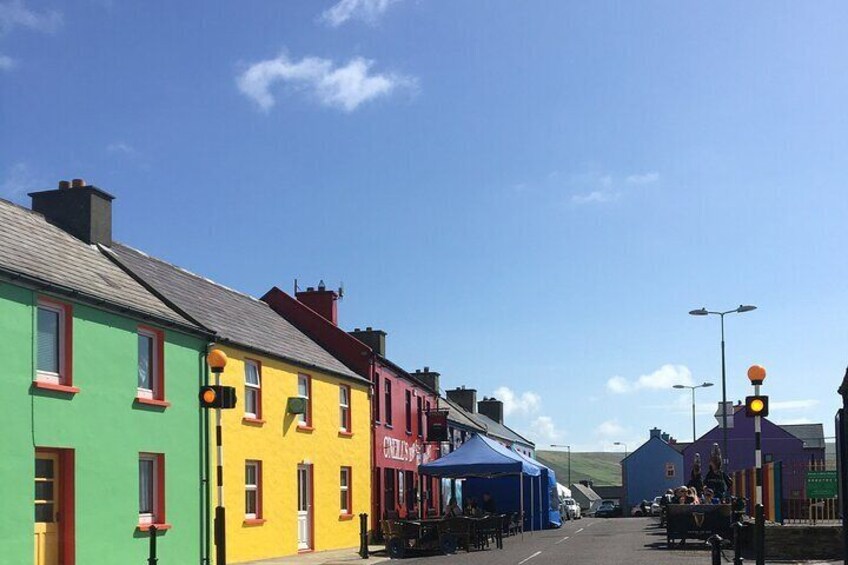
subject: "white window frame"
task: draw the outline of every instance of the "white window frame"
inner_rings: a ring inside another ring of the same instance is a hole
[[[143,328],[139,328],[137,332],[138,336],[143,336],[151,339],[151,363],[150,372],[151,388],[149,389],[137,386],[137,395],[139,398],[152,399],[156,399],[161,380],[161,375],[159,375],[159,369],[160,365],[159,358],[159,342],[160,336],[156,332]]]
[[[311,379],[309,375],[303,374],[298,374],[298,396],[302,398],[306,399],[306,412],[302,414],[298,414],[298,426],[303,427],[309,426],[311,421],[311,401],[310,397]],[[302,382],[305,383],[305,394],[301,394],[300,386]]]
[[[352,498],[350,495],[351,491],[352,467],[342,466],[340,469],[340,495],[344,494],[345,505],[349,507],[342,506],[340,509],[340,514],[344,515],[348,515],[352,514],[352,509],[348,506],[352,506]],[[346,481],[342,481],[342,476],[346,477]]]
[[[37,308],[42,308],[58,314],[57,336],[58,346],[58,365],[59,373],[54,373],[37,369],[37,357],[36,360],[36,379],[40,381],[55,384],[64,384],[66,372],[65,348],[68,346],[65,343],[66,325],[66,314],[65,310],[62,306],[45,301],[39,300],[37,303]],[[36,333],[39,328],[36,327]]]
[[[247,482],[247,471],[245,475],[245,492],[253,492],[255,497],[255,508],[256,512],[251,513],[247,511],[247,504],[245,508],[245,518],[250,520],[260,518],[261,514],[261,492],[260,488],[261,480],[261,462],[254,460],[249,460],[245,462],[245,469],[251,466],[254,470],[255,478],[255,483],[251,484]]]
[[[666,463],[665,472],[665,477],[668,478],[672,478],[676,476],[676,465],[673,463]],[[668,472],[671,471],[671,473]]]
[[[245,376],[244,380],[245,386],[245,417],[257,419],[260,418],[261,410],[261,382],[262,380],[259,362],[247,359],[244,361],[245,371]],[[248,366],[254,368],[257,379],[257,384],[250,383],[248,380]],[[249,395],[255,395],[255,412],[249,412],[247,399]]]
[[[339,385],[339,407],[340,427],[340,431],[345,432],[350,432],[351,416],[350,407],[351,401],[351,389],[345,385]]]
[[[139,524],[147,525],[155,523],[155,521],[160,509],[158,508],[159,500],[159,487],[158,475],[159,455],[143,453],[139,455],[139,462],[144,461],[152,461],[151,491],[152,495],[152,513],[143,513],[139,511]],[[141,480],[139,476],[139,490],[141,487]]]

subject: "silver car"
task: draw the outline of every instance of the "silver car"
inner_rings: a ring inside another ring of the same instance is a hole
[[[581,518],[581,509],[578,503],[572,498],[563,498],[561,502],[561,507],[560,511],[563,518],[572,520]]]

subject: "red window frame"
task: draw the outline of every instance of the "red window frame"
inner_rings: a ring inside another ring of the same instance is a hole
[[[154,458],[154,509],[152,522],[148,523],[139,522],[137,529],[141,531],[148,531],[151,526],[155,526],[157,530],[166,530],[172,528],[166,519],[166,500],[165,496],[166,488],[165,482],[166,478],[165,471],[165,457],[163,453],[143,452],[139,452],[139,459],[146,458]]]
[[[339,385],[339,390],[345,390],[347,394],[347,408],[345,420],[343,429],[340,425],[339,433],[342,435],[352,435],[352,390],[350,386],[342,384]],[[339,406],[340,414],[342,408],[341,399],[339,401]]]
[[[393,426],[393,414],[392,391],[392,381],[386,377],[384,380],[384,424],[391,429]]]
[[[80,388],[73,386],[73,306],[69,303],[59,301],[51,297],[43,296],[38,296],[36,302],[36,310],[35,314],[37,322],[37,308],[42,305],[61,311],[60,324],[60,363],[58,377],[58,383],[51,382],[39,377],[36,358],[34,362],[35,371],[33,377],[33,387],[41,389],[72,394],[77,394]]]
[[[245,468],[249,465],[254,465],[256,468],[256,512],[254,517],[248,517],[247,509],[245,506],[245,512],[244,525],[260,525],[265,523],[263,508],[263,464],[261,460],[245,460]],[[246,477],[245,479],[245,491],[247,491]]]
[[[298,419],[298,429],[309,431],[313,430],[313,403],[312,380],[311,375],[304,373],[298,373],[298,396],[300,392],[300,377],[306,377],[307,391],[308,396],[307,401],[307,410],[305,422],[300,422]]]
[[[411,435],[413,431],[412,416],[412,391],[406,388],[405,393],[405,417],[406,433]]]
[[[139,333],[143,333],[152,335],[153,339],[155,365],[153,368],[154,372],[153,392],[152,398],[142,397],[137,390],[136,399],[136,403],[164,408],[171,405],[165,399],[165,371],[164,352],[165,334],[163,330],[146,325],[140,324],[137,329]]]
[[[347,477],[346,506],[346,512],[340,508],[340,519],[352,519],[353,515],[354,515],[352,506],[353,500],[352,496],[353,490],[353,480],[352,467],[348,466],[340,466],[340,481],[339,485],[341,494],[341,473],[346,471]]]
[[[243,423],[249,423],[262,424],[266,421],[263,419],[262,402],[262,363],[260,360],[252,358],[244,358],[245,372],[244,386],[245,390],[245,412],[243,416]],[[256,415],[252,416],[248,415],[246,411],[247,406],[246,401],[247,394],[246,390],[248,387],[246,377],[246,368],[249,363],[251,363],[255,365],[257,369],[257,374],[259,382],[259,386],[253,389],[257,391]]]

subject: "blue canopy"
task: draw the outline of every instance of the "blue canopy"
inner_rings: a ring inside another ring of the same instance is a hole
[[[519,455],[497,442],[484,436],[475,434],[456,450],[429,463],[419,465],[419,473],[438,477],[453,478],[476,477],[494,477],[506,475],[517,475],[521,473],[530,476],[540,476],[541,468],[531,460],[526,460]]]

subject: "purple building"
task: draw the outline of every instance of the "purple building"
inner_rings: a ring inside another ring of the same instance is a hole
[[[762,426],[762,444],[763,462],[783,462],[784,476],[790,471],[812,461],[823,461],[825,457],[824,437],[822,424],[809,424],[780,426],[763,417]],[[723,456],[729,460],[727,474],[754,467],[754,419],[746,416],[744,406],[738,405],[733,407],[732,426],[728,430],[728,453]],[[715,443],[722,447],[723,437],[721,426],[717,426],[683,449],[684,482],[689,480],[692,466],[696,453],[700,453],[702,464],[702,474],[706,475],[712,447]],[[783,486],[783,498],[790,498],[790,483],[784,479]]]

